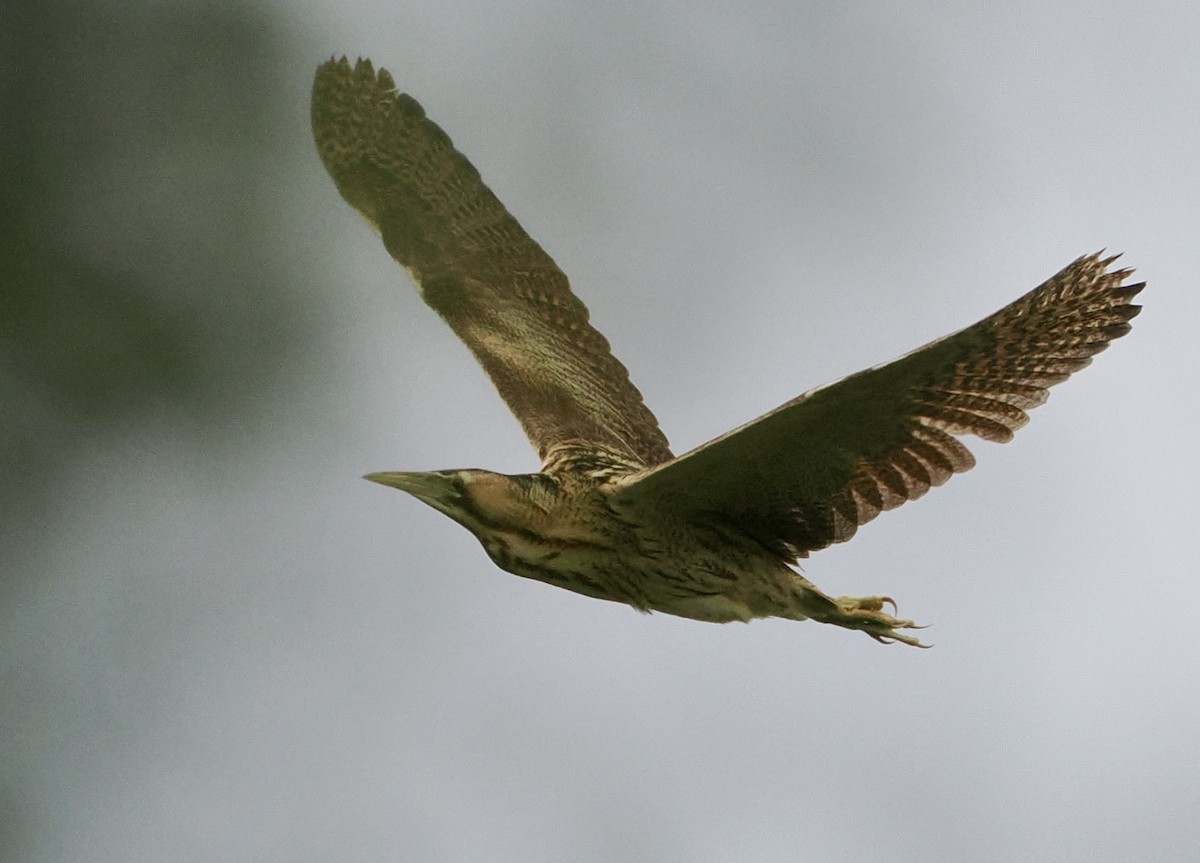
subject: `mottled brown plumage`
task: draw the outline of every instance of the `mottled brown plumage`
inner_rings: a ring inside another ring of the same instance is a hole
[[[322,65],[315,78],[312,115],[314,135],[322,160],[343,195],[379,232],[389,253],[409,271],[427,303],[445,319],[484,367],[543,459],[557,443],[574,440],[602,445],[644,465],[654,465],[671,457],[667,442],[623,365],[612,356],[607,340],[589,324],[587,309],[570,290],[567,278],[543,249],[528,235],[481,180],[478,173],[414,99],[399,93],[386,69],[376,74],[369,61],[360,61],[352,68],[344,59]]]
[[[1126,334],[1140,308],[1130,302],[1144,284],[1123,284],[1131,270],[1108,270],[1115,257],[1083,256],[1033,291],[980,322],[893,361],[814,390],[674,460],[656,421],[553,261],[523,230],[415,101],[397,92],[390,76],[361,60],[352,67],[344,58],[321,65],[314,84],[312,118],[319,154],[343,197],[377,228],[390,254],[408,269],[426,302],[446,320],[487,371],[544,462],[541,473],[512,477],[477,470],[372,474],[367,478],[408,491],[468,527],[502,569],[592,596],[702,620],[724,621],[766,616],[813,619],[861,630],[881,640],[918,641],[898,630],[915,626],[882,611],[888,597],[829,598],[787,564],[854,534],[858,526],[974,466],[974,458],[956,436],[969,434],[1004,443],[1028,420],[1027,411],[1047,400],[1047,389],[1088,364],[1110,341]]]
[[[1114,258],[1091,255],[1079,259],[1030,293],[972,326],[931,343],[893,361],[808,392],[764,416],[646,474],[620,494],[719,516],[781,555],[793,559],[853,536],[857,527],[973,467],[975,458],[953,435],[969,434],[1004,443],[1029,420],[1026,411],[1046,401],[1049,388],[1083,367],[1112,340],[1126,334],[1140,307],[1129,303],[1144,285],[1121,285],[1131,270],[1107,271]]]

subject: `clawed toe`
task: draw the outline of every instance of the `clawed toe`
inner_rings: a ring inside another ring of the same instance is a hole
[[[932,645],[924,643],[915,637],[896,632],[892,632],[887,634],[881,634],[867,630],[867,634],[876,641],[882,644],[890,644],[898,642],[924,649],[932,647]],[[928,627],[922,625],[909,625],[904,628],[923,629]],[[905,621],[900,624],[904,625]]]
[[[840,597],[836,601],[839,606],[848,611],[881,611],[885,605],[890,605],[894,613],[898,609],[897,604],[891,596],[870,596],[868,597]]]
[[[911,620],[899,619],[882,610],[886,604],[890,606],[893,612],[897,611],[897,605],[890,596],[871,596],[869,597],[840,597],[835,602],[840,612],[835,618],[827,621],[844,627],[863,631],[880,643],[887,644],[898,642],[917,647],[930,647],[915,637],[896,631],[902,629],[922,629],[927,627],[915,623]]]

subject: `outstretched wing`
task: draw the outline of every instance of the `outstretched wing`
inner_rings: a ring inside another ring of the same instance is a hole
[[[389,253],[408,270],[426,302],[444,318],[483,366],[543,460],[557,444],[597,444],[648,467],[671,458],[666,439],[604,337],[589,325],[587,308],[570,290],[567,278],[482,182],[477,171],[413,98],[397,92],[390,74],[361,59],[353,66],[344,58],[324,63],[316,72],[312,100],[312,127],[320,157],[343,197],[378,230]]]
[[[894,361],[813,390],[762,417],[661,466],[634,477],[613,499],[616,504],[656,507],[694,521],[707,518],[735,528],[791,560],[852,536],[858,526],[974,466],[974,458],[954,436],[969,434],[1004,443],[1029,420],[1026,411],[1046,401],[1048,388],[1084,367],[1113,340],[1126,334],[1140,307],[1129,303],[1145,284],[1122,285],[1132,270],[1107,271],[1115,257],[1103,259],[1097,254],[1078,259],[1035,290],[973,326],[929,344]]]

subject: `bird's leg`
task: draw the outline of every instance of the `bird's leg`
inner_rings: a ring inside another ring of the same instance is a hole
[[[897,631],[903,629],[920,629],[925,627],[915,624],[912,620],[900,619],[884,611],[884,607],[889,604],[895,612],[897,603],[889,596],[847,597],[831,598],[802,576],[795,574],[794,592],[804,609],[805,615],[814,620],[864,632],[881,643],[899,642],[918,647],[929,647],[915,637]]]

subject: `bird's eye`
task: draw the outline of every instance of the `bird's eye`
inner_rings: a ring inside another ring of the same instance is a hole
[[[451,480],[451,485],[454,491],[460,494],[465,493],[466,483],[462,476],[456,474]]]

